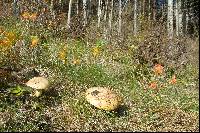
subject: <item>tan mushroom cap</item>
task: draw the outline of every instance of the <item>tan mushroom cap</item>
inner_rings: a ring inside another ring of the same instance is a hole
[[[49,86],[49,82],[46,78],[42,77],[35,77],[31,79],[26,83],[25,84],[30,87],[36,89],[35,94],[32,95],[35,96],[37,97],[41,95],[41,91],[43,90],[46,91],[47,90]]]
[[[28,86],[36,89],[47,90],[48,86],[49,86],[49,82],[46,78],[42,77],[35,77],[31,79],[25,84]]]
[[[122,98],[114,92],[108,88],[104,87],[93,87],[86,90],[86,100],[91,104],[100,109],[106,110],[109,111],[114,110],[121,104],[122,100]]]

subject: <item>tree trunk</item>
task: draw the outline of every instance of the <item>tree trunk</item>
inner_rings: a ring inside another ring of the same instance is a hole
[[[83,26],[86,26],[87,22],[87,0],[83,0],[83,12],[84,22]]]
[[[109,29],[110,35],[112,32],[112,22],[113,16],[112,18],[113,12],[113,0],[111,2],[110,12],[109,17]]]
[[[151,0],[148,0],[148,19],[150,23],[151,17]]]
[[[175,10],[176,22],[176,36],[178,36],[182,35],[182,27],[183,29],[182,22],[182,18],[183,14],[182,16],[181,4],[181,0],[176,0]]]
[[[168,35],[171,40],[173,37],[173,0],[168,0],[168,12],[167,25]]]
[[[134,29],[134,35],[138,34],[137,33],[137,0],[134,0],[134,13],[133,11],[134,15],[134,19],[133,23],[134,21],[134,27],[133,25]]]
[[[107,20],[108,6],[109,0],[106,0],[104,14],[104,39],[108,40],[107,39],[107,30],[108,32],[107,25]]]
[[[77,0],[76,5],[76,14],[79,15],[79,0]]]
[[[101,15],[101,8],[102,0],[98,0],[98,29],[100,27]]]
[[[88,13],[89,20],[90,20],[93,14],[92,9],[92,0],[89,0],[89,4]]]
[[[122,21],[122,0],[119,0],[119,10],[118,23],[118,35],[120,36],[121,35],[121,31]]]
[[[178,2],[178,18],[179,16],[178,21],[179,23],[178,24],[179,30],[178,28],[179,32],[179,35],[183,35],[183,20],[182,22],[183,14],[181,6],[182,8],[182,1],[180,0]]]
[[[179,36],[179,18],[178,13],[179,15],[178,5],[178,1],[180,0],[176,0],[174,12],[175,12],[176,22],[176,36]]]
[[[70,25],[71,13],[72,1],[73,0],[70,0],[69,3],[68,14],[67,27],[69,29],[70,29]]]
[[[54,20],[55,18],[55,13],[53,9],[54,3],[54,2],[55,1],[51,0],[50,9],[51,14],[53,18]]]
[[[145,13],[145,0],[142,0],[142,14],[144,17]]]
[[[153,0],[153,4],[152,2],[153,6],[152,5],[153,9],[153,20],[155,23],[156,19],[156,10],[157,12],[156,8],[157,10],[156,5],[156,0]]]

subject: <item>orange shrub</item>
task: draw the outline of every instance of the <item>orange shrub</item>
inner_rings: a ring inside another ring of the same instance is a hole
[[[157,83],[156,82],[152,82],[149,84],[149,88],[154,89],[158,88],[157,87]]]
[[[31,43],[30,47],[32,48],[37,46],[39,42],[39,38],[36,36],[32,36],[31,39]]]
[[[169,82],[171,84],[175,84],[177,80],[176,81],[176,77],[177,76],[173,75]]]
[[[159,75],[163,73],[164,67],[160,64],[156,64],[153,68],[154,73],[157,75]]]

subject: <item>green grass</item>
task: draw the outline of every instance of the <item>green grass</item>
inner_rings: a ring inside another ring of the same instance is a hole
[[[189,64],[182,70],[177,73],[177,84],[171,84],[168,83],[172,75],[171,71],[166,66],[164,76],[159,78],[154,76],[152,69],[149,65],[138,65],[132,59],[132,55],[127,51],[121,50],[115,47],[111,50],[107,47],[109,44],[97,38],[96,43],[91,42],[85,43],[85,41],[69,39],[64,40],[57,37],[52,37],[51,33],[42,27],[36,28],[30,28],[25,32],[21,21],[14,22],[11,19],[10,23],[1,22],[5,29],[17,31],[19,33],[24,33],[22,37],[25,42],[25,46],[23,46],[22,53],[17,59],[10,60],[10,56],[1,55],[0,62],[4,62],[1,66],[8,64],[19,68],[23,68],[33,65],[37,68],[47,72],[51,83],[50,90],[38,98],[29,97],[29,93],[23,93],[17,97],[15,94],[10,94],[6,85],[1,83],[0,88],[0,131],[199,131],[199,105],[198,76],[198,69]],[[116,110],[110,112],[98,109],[88,103],[85,99],[85,93],[86,89],[95,86],[107,86],[111,87],[121,95],[124,99],[123,104]],[[44,41],[40,41],[37,47],[29,49],[31,35],[38,35],[44,32],[48,38]],[[157,91],[148,88],[149,82],[155,80],[167,85]],[[66,44],[67,50],[66,63],[63,63],[58,57],[59,51],[63,49]],[[100,53],[96,58],[92,54],[92,47],[99,45],[101,49]],[[73,58],[78,58],[81,60],[80,64],[73,64]],[[16,50],[12,48],[11,52]],[[22,27],[15,27],[17,25]],[[34,27],[31,23],[30,26]]]

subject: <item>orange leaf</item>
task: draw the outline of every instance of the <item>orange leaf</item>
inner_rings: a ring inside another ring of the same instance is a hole
[[[156,89],[157,87],[157,83],[156,82],[152,82],[149,84],[149,88]]]
[[[168,82],[171,84],[175,84],[176,82],[176,77],[177,76],[173,75],[171,80]]]
[[[30,15],[28,12],[24,12],[22,15],[22,18],[25,19],[29,19]]]
[[[11,41],[6,37],[4,39],[0,40],[0,45],[3,46],[10,46],[11,45]]]
[[[30,20],[35,21],[37,17],[37,13],[34,13],[30,15],[29,18]]]
[[[39,41],[39,38],[37,36],[33,36],[32,38],[30,47],[36,47]]]
[[[162,74],[164,69],[164,67],[160,64],[156,64],[153,69],[156,75]]]

